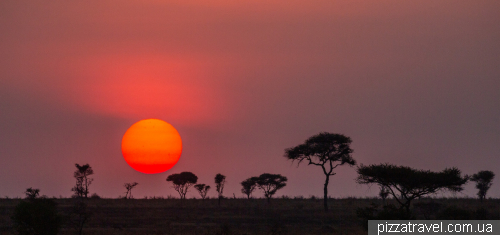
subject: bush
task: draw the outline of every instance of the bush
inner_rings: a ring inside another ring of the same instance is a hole
[[[58,233],[61,223],[61,218],[57,211],[57,204],[53,200],[45,198],[35,198],[37,199],[24,200],[19,203],[15,208],[12,218],[15,231],[21,235],[50,235]]]

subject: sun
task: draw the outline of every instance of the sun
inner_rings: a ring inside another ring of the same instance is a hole
[[[178,161],[182,152],[182,141],[180,136],[176,129],[170,124],[164,121],[157,119],[148,119],[139,121],[134,124],[127,130],[122,139],[122,143],[121,147],[123,156],[126,162],[134,169],[140,172],[148,174],[152,174],[164,172],[172,168]]]

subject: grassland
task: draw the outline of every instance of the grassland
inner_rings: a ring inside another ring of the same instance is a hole
[[[369,199],[346,198],[346,199],[329,199],[330,212],[323,212],[323,199],[296,199],[281,198],[272,200],[269,205],[265,199],[224,199],[219,207],[216,199],[203,200],[199,199],[88,199],[88,205],[93,214],[84,229],[84,234],[120,235],[135,234],[160,234],[164,235],[177,234],[189,235],[194,234],[206,235],[225,234],[324,234],[338,234],[349,235],[368,234],[364,230],[362,225],[363,221],[356,216],[356,209],[373,205],[382,205],[382,200],[373,198]],[[414,213],[417,219],[438,219],[439,215],[467,213],[473,219],[478,210],[487,214],[488,219],[500,219],[500,199],[490,199],[481,204],[478,199],[435,199],[427,198],[415,201]],[[0,199],[0,234],[13,234],[10,216],[21,199]],[[67,219],[73,208],[74,199],[54,199],[58,204],[58,210],[65,219],[60,234],[76,234],[75,230],[69,226]],[[455,208],[451,212],[446,210],[450,208]],[[387,203],[395,203],[389,199]]]

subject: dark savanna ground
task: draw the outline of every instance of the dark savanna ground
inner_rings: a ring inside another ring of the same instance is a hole
[[[273,199],[269,205],[265,199],[224,199],[219,207],[216,199],[183,199],[88,199],[93,214],[84,229],[84,234],[205,234],[343,234],[367,234],[363,228],[361,219],[356,216],[356,209],[373,205],[382,205],[382,199],[364,199],[350,198],[329,200],[330,212],[324,213],[322,199],[295,199],[280,198]],[[467,218],[474,219],[478,218],[495,219],[500,219],[500,199],[490,199],[481,204],[478,199],[435,199],[427,198],[414,201],[413,212],[417,219],[443,219],[458,215]],[[0,234],[14,234],[10,217],[21,199],[0,199]],[[65,219],[63,226],[59,234],[76,234],[75,230],[68,226],[67,215],[71,210],[75,199],[54,199],[58,204],[58,209]],[[388,203],[394,203],[391,199]]]

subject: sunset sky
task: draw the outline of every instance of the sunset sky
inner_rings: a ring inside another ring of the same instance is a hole
[[[133,193],[134,197],[178,195],[166,180],[169,174],[190,171],[200,177],[198,182],[211,185],[210,197],[216,196],[214,178],[218,172],[227,176],[226,196],[242,197],[240,181],[264,173],[281,174],[288,177],[288,185],[276,195],[300,196],[322,195],[324,176],[320,167],[294,164],[283,157],[285,148],[294,147],[313,135],[323,132],[342,133],[352,138],[353,158],[363,164],[391,163],[436,171],[455,166],[468,175],[488,169],[498,174],[487,196],[500,198],[500,1],[398,0],[363,1],[353,0],[270,0],[147,0],[30,1],[1,0],[0,5],[0,197],[21,197],[27,187],[39,188],[46,196],[69,197],[74,183],[75,164],[90,164],[95,173],[89,192],[112,198],[125,195],[124,183],[139,182]],[[172,124],[183,138],[183,152],[178,164],[167,172],[151,175],[137,172],[126,163],[121,152],[121,140],[127,129],[138,120],[156,117]],[[329,192],[332,197],[375,196],[379,188],[355,184],[355,168],[344,166],[330,180]],[[476,190],[470,182],[461,196],[476,196]],[[200,197],[193,188],[186,197]],[[262,198],[261,191],[253,194]]]

